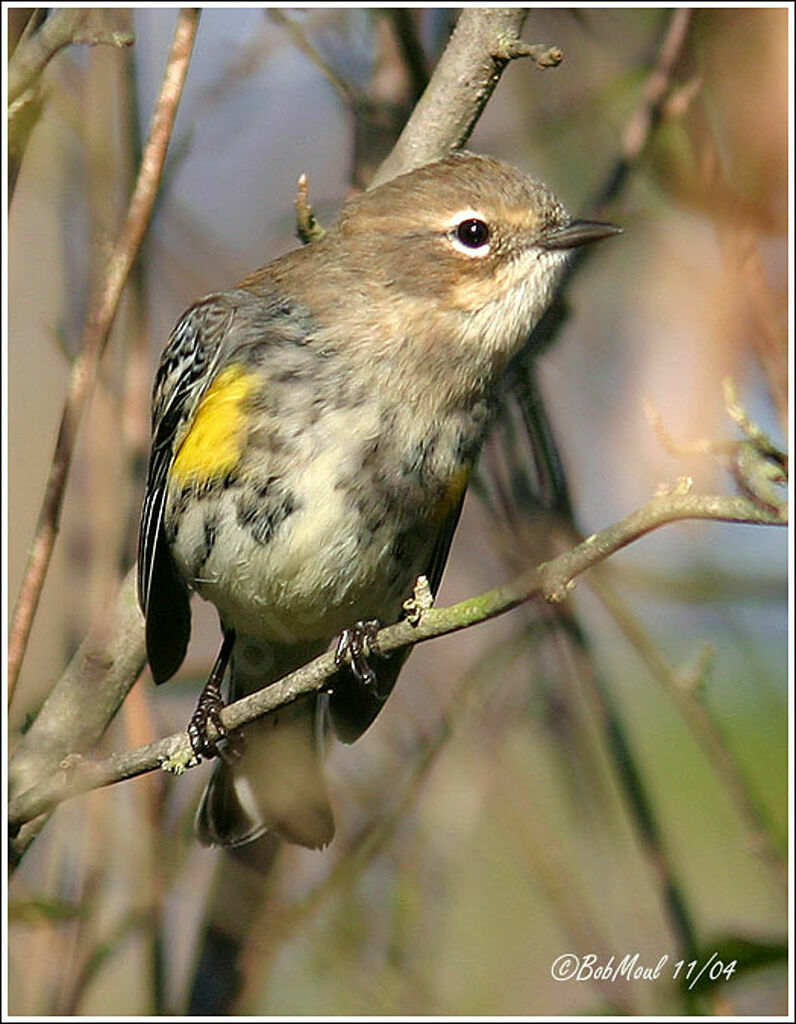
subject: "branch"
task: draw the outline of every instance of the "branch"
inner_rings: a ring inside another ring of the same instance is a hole
[[[302,173],[298,179],[296,196],[294,202],[297,228],[296,232],[299,239],[304,245],[313,241],[317,241],[325,235],[326,231],[317,219],[309,201],[309,192],[306,174]]]
[[[687,674],[675,671],[666,660],[658,645],[600,572],[596,572],[590,581],[591,589],[599,598],[624,636],[639,654],[656,680],[681,713],[681,717],[693,734],[732,799],[747,827],[750,848],[762,858],[780,886],[787,888],[787,852],[780,849],[760,801],[756,796],[712,715],[702,693],[704,679],[707,669],[705,661],[711,654],[710,648],[703,650],[696,663]]]
[[[13,693],[58,532],[65,488],[72,461],[78,426],[91,394],[122,291],[151,217],[161,178],[166,153],[184,84],[198,24],[198,9],[183,9],[180,14],[141,166],[122,231],[109,261],[104,280],[100,284],[91,303],[78,354],[73,365],[56,445],[33,541],[10,629],[8,679],[9,701]]]
[[[692,13],[687,7],[673,11],[660,46],[655,64],[645,83],[640,101],[625,129],[620,155],[602,187],[591,205],[596,212],[614,199],[625,183],[630,172],[645,151],[653,131],[666,111],[666,105],[671,93],[673,77],[686,43]]]
[[[8,77],[8,206],[13,197],[19,172],[30,136],[42,113],[45,100],[42,75],[48,63],[62,49],[71,44],[130,46],[134,41],[133,35],[116,24],[125,16],[122,12],[97,9],[64,8],[52,11],[48,14],[46,9],[28,9],[27,23],[16,46],[11,42]]]
[[[270,18],[289,33],[294,43],[316,66],[321,73],[333,87],[344,104],[354,110],[363,104],[365,97],[356,83],[339,75],[312,44],[301,26],[279,8],[272,8],[267,11]]]
[[[9,63],[8,74],[8,90],[9,120],[13,120],[16,113],[25,102],[25,94],[35,86],[38,79],[51,59],[62,49],[71,44],[130,46],[134,41],[132,34],[115,29],[108,17],[109,12],[87,8],[60,8],[50,14],[36,30],[23,36]]]
[[[389,19],[405,67],[410,81],[411,99],[415,104],[428,85],[429,77],[424,50],[418,38],[413,17],[414,13],[411,9],[395,7],[384,11],[385,16]]]
[[[135,581],[136,573],[134,568],[123,581],[114,607],[92,628],[14,751],[9,768],[11,793],[20,792],[57,770],[60,763],[70,752],[90,750],[99,740],[146,663],[143,617],[138,606]]]
[[[465,143],[510,60],[530,55],[540,67],[556,66],[564,56],[559,49],[526,44],[518,37],[528,13],[526,9],[467,8],[462,11],[455,29],[430,81],[392,151],[382,164],[371,183],[373,187],[409,170],[445,156]]]
[[[444,609],[429,609],[379,631],[371,646],[374,656],[386,655],[426,640],[453,633],[502,614],[536,597],[555,603],[565,600],[574,587],[576,578],[617,551],[664,524],[691,519],[766,525],[785,525],[784,516],[745,497],[703,496],[690,494],[681,485],[671,493],[660,494],[620,522],[588,538],[572,550],[519,576],[515,581]],[[132,778],[161,767],[179,773],[196,764],[186,732],[178,732],[147,746],[93,762],[76,755],[66,759],[50,777],[14,798],[9,804],[9,828],[13,835],[26,823],[49,811],[63,800],[95,788]],[[325,689],[338,670],[333,652],[328,652],[280,680],[224,708],[220,717],[226,730],[233,731],[303,695]]]

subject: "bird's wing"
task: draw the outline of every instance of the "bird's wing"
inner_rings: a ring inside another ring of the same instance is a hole
[[[337,683],[329,700],[330,717],[336,735],[345,743],[353,743],[367,729],[377,716],[393,688],[398,675],[411,650],[410,648],[385,657],[375,656],[369,661],[378,681],[374,690],[367,689],[343,672],[338,673]],[[463,492],[452,509],[443,520],[425,572],[434,597],[439,588],[463,505],[465,492]]]
[[[210,296],[189,308],[178,322],[163,353],[154,384],[152,410],[152,443],[139,534],[138,557],[138,599],[146,620],[146,640],[148,660],[156,683],[164,681],[176,672],[183,660],[190,635],[189,591],[176,570],[163,532],[163,516],[170,468],[181,438],[190,423],[202,395],[215,373],[235,311],[221,296]]]

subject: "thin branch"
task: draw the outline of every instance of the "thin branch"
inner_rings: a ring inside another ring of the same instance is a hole
[[[335,90],[343,103],[354,111],[366,101],[364,95],[354,82],[339,75],[323,57],[310,41],[303,29],[295,20],[287,15],[280,8],[271,8],[267,12],[271,19],[288,32],[297,48],[301,50],[315,65]]]
[[[400,51],[401,56],[410,81],[411,97],[412,102],[416,103],[429,83],[429,76],[425,54],[417,35],[413,9],[394,7],[383,11],[389,20]]]
[[[563,55],[555,48],[531,47],[518,38],[528,12],[521,8],[467,8],[462,11],[455,29],[430,81],[392,151],[382,164],[371,183],[372,187],[414,168],[445,156],[465,143],[509,61],[517,57],[532,56],[539,65],[547,57],[549,67],[559,62]]]
[[[655,129],[668,109],[668,103],[672,95],[672,80],[687,40],[691,14],[688,9],[675,9],[663,33],[654,65],[645,81],[640,100],[625,128],[619,155],[592,199],[584,205],[590,216],[600,215],[605,206],[616,199],[628,182],[630,173],[646,150]],[[582,270],[595,251],[586,245],[573,251],[568,261],[552,303],[534,330],[525,353],[536,353],[550,347],[566,320],[568,313],[564,298],[573,280]]]
[[[298,179],[296,196],[294,202],[297,228],[296,232],[300,241],[305,244],[319,240],[327,233],[316,217],[309,201],[309,191],[306,173],[302,173]]]
[[[540,70],[558,66],[563,59],[563,51],[558,47],[541,44],[531,44],[519,39],[514,39],[498,45],[492,55],[495,59],[508,61],[524,57],[530,57]]]
[[[615,197],[624,185],[631,170],[643,153],[655,128],[664,114],[671,90],[673,77],[687,40],[692,13],[688,8],[681,8],[673,11],[659,48],[655,64],[645,83],[640,101],[625,129],[622,142],[621,153],[592,203],[593,210],[598,211]]]
[[[72,44],[124,46],[131,46],[135,39],[130,33],[117,30],[107,17],[109,12],[85,8],[60,8],[51,13],[35,30],[23,36],[9,63],[8,74],[8,89],[9,119],[12,119],[25,94],[34,87],[49,61],[61,50]]]
[[[430,609],[379,631],[371,646],[375,656],[386,655],[419,642],[456,632],[504,613],[536,597],[555,603],[565,600],[574,587],[576,578],[620,549],[662,525],[686,519],[710,520],[754,524],[785,525],[784,519],[769,508],[762,508],[746,497],[694,496],[679,488],[672,493],[659,494],[646,505],[609,528],[590,537],[570,551],[521,575],[517,580],[447,608]],[[9,827],[13,833],[66,798],[163,767],[179,773],[195,764],[187,733],[181,731],[142,748],[92,763],[77,755],[66,760],[60,770],[12,800],[9,807]],[[224,708],[221,717],[226,730],[235,730],[303,695],[325,689],[338,670],[333,652],[327,652],[288,676]]]
[[[785,517],[788,502],[781,489],[787,479],[788,457],[749,416],[739,400],[735,383],[731,378],[724,378],[723,389],[727,411],[745,435],[745,440],[732,440],[717,442],[703,438],[683,444],[672,439],[659,414],[650,403],[645,403],[645,412],[665,450],[676,457],[687,455],[706,455],[721,458],[727,465],[741,491],[753,499],[757,504],[766,505]]]
[[[102,735],[146,663],[143,617],[138,606],[133,568],[122,584],[115,605],[107,616],[96,622],[14,751],[9,767],[10,793],[20,792],[54,772],[69,752],[90,750]]]
[[[49,61],[65,47],[75,44],[121,46],[130,46],[134,41],[133,35],[117,25],[121,12],[92,8],[62,8],[47,13],[46,9],[27,9],[30,15],[20,38],[9,58],[8,87],[8,185],[7,204],[11,204],[17,180],[28,142],[43,110],[45,98],[42,75]]]
[[[199,9],[183,9],[179,14],[173,42],[138,177],[121,234],[110,258],[104,280],[100,283],[89,310],[78,355],[73,365],[56,445],[37,525],[9,635],[8,689],[11,700],[58,532],[65,488],[72,461],[78,427],[91,394],[122,291],[151,217],[162,173],[166,153],[184,84],[199,20]]]
[[[752,790],[729,746],[720,733],[699,691],[705,673],[704,658],[700,658],[696,671],[689,673],[691,679],[685,679],[673,670],[641,623],[599,571],[590,580],[590,587],[597,595],[625,637],[640,655],[657,681],[678,709],[683,720],[694,735],[746,824],[752,849],[760,856],[780,885],[786,887],[788,877],[786,856],[778,847],[761,804]]]

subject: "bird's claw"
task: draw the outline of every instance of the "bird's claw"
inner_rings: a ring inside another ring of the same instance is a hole
[[[219,687],[211,678],[203,689],[189,723],[187,730],[192,750],[197,758],[211,759],[217,756],[226,761],[236,760],[242,754],[242,737],[239,732],[228,730],[221,719],[221,712],[224,706]],[[208,726],[212,727],[214,733],[212,737],[208,734]]]
[[[371,655],[376,653],[376,636],[381,626],[380,621],[375,620],[359,621],[351,628],[342,631],[335,653],[335,662],[338,668],[348,668],[357,682],[363,687],[378,694],[378,679],[368,660]]]

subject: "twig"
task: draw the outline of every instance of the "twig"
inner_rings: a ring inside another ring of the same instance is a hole
[[[558,47],[552,47],[541,44],[530,44],[520,39],[514,39],[498,45],[492,55],[497,60],[509,61],[523,57],[530,57],[540,70],[558,66],[563,59],[563,51]]]
[[[723,387],[726,408],[730,416],[744,433],[746,439],[717,442],[705,438],[683,444],[672,439],[664,425],[661,416],[648,402],[645,406],[645,412],[665,450],[678,457],[685,455],[709,455],[723,458],[741,490],[759,504],[766,504],[784,517],[786,513],[787,500],[780,489],[787,479],[788,458],[751,418],[739,400],[735,383],[731,378],[724,378]]]
[[[106,17],[107,13],[89,8],[60,8],[51,13],[35,31],[24,34],[9,63],[8,84],[9,120],[13,119],[15,112],[24,101],[23,97],[34,86],[48,63],[61,49],[73,44],[125,46],[133,45],[134,37],[129,33],[116,30]]]
[[[442,157],[464,144],[496,86],[508,62],[516,57],[531,56],[539,62],[543,50],[549,57],[561,57],[560,51],[544,47],[538,49],[521,42],[519,35],[528,12],[521,8],[465,8],[430,81],[392,151],[380,167],[371,183],[372,187],[414,168]]]
[[[322,225],[318,222],[308,198],[308,186],[306,174],[302,173],[298,179],[296,196],[294,203],[296,215],[297,235],[300,241],[305,244],[318,240],[324,236],[326,232]]]
[[[688,8],[680,8],[673,11],[660,46],[656,62],[645,83],[640,102],[627,125],[623,137],[620,155],[592,203],[593,210],[598,211],[615,197],[623,186],[631,170],[645,150],[651,135],[666,109],[674,73],[687,39],[692,13]]]
[[[12,202],[18,176],[29,139],[44,108],[45,96],[42,74],[49,61],[62,49],[71,44],[129,46],[133,41],[133,36],[113,24],[119,17],[119,11],[67,8],[51,11],[29,8],[27,21],[16,46],[10,38],[9,77],[8,126],[8,185],[7,204]],[[23,8],[16,13],[25,13]]]
[[[773,511],[744,497],[696,496],[677,490],[654,497],[649,503],[616,524],[587,539],[570,551],[523,574],[515,581],[449,607],[424,611],[416,624],[404,621],[380,630],[371,647],[377,656],[457,631],[497,616],[537,596],[554,603],[565,600],[579,575],[647,533],[663,525],[685,519],[712,520],[753,524],[784,525],[784,520]],[[9,807],[9,824],[13,832],[70,796],[130,778],[163,767],[179,772],[195,764],[187,733],[179,732],[141,748],[94,763],[76,756],[67,760],[62,770],[13,799]],[[224,708],[221,718],[226,729],[232,731],[305,694],[324,689],[337,671],[333,652],[328,652],[280,680]]]
[[[429,78],[425,54],[418,38],[413,16],[415,12],[410,9],[399,7],[392,7],[383,12],[389,19],[410,81],[411,101],[416,103],[428,84]]]
[[[691,731],[727,790],[745,822],[751,840],[750,845],[758,854],[773,874],[779,884],[787,887],[787,862],[774,840],[760,803],[753,793],[728,745],[724,740],[692,681],[678,676],[672,669],[642,625],[601,573],[597,572],[590,579],[590,587],[597,595],[625,637],[640,655],[659,684],[678,709],[684,722]],[[695,682],[700,683],[704,672],[704,654],[699,660],[700,673]]]
[[[715,456],[719,454],[728,454],[733,442],[716,442],[707,437],[699,438],[683,442],[675,439],[670,433],[659,410],[649,401],[645,400],[643,404],[643,410],[646,417],[653,429],[658,441],[663,449],[670,455],[677,458],[700,456]]]
[[[199,9],[183,9],[179,15],[173,42],[138,177],[121,234],[109,260],[105,278],[100,284],[90,307],[77,357],[73,365],[56,445],[37,525],[9,635],[8,684],[10,701],[16,683],[58,531],[65,488],[73,456],[75,441],[81,417],[90,396],[123,288],[150,220],[158,190],[166,153],[184,84],[199,20]]]
[[[590,642],[573,615],[566,621],[567,609],[562,609],[562,620],[568,625],[574,648],[574,665],[583,691],[590,699],[590,710],[599,725],[601,737],[610,758],[613,772],[619,784],[631,824],[648,868],[655,882],[679,956],[691,956],[697,949],[697,933],[685,889],[679,880],[673,857],[666,841],[664,829],[655,812],[655,803],[645,779],[645,772],[634,752],[632,743],[609,687],[598,668]]]
[[[363,104],[365,99],[364,95],[354,82],[340,76],[322,56],[310,41],[300,25],[278,8],[270,8],[267,12],[271,19],[277,23],[289,33],[295,44],[315,65],[335,90],[343,103],[353,110],[357,109]]]
[[[654,130],[667,108],[672,77],[686,42],[691,13],[688,9],[675,9],[663,34],[654,66],[646,80],[640,101],[624,131],[620,154],[591,200],[584,206],[591,216],[600,215],[606,205],[616,199],[628,181],[630,172],[645,151]],[[549,347],[566,321],[568,313],[564,297],[574,278],[580,273],[595,250],[583,245],[573,252],[561,277],[554,300],[534,330],[525,352],[535,354]]]
[[[145,665],[144,623],[137,603],[134,568],[122,584],[115,606],[110,617],[95,624],[14,751],[9,767],[10,793],[21,792],[55,772],[69,752],[90,750],[98,741]],[[34,839],[39,827],[26,829],[26,844]]]

